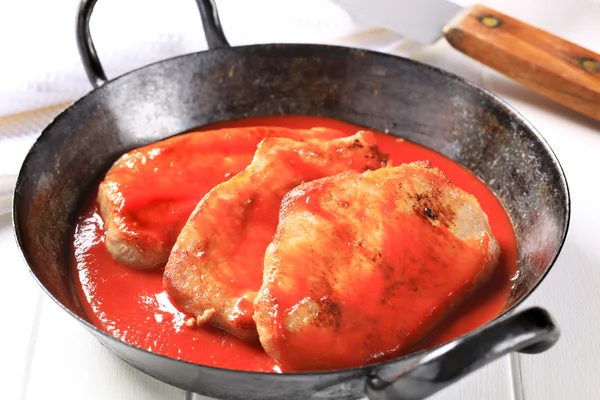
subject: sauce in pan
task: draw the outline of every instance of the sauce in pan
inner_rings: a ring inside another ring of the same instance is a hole
[[[212,327],[190,328],[185,323],[189,317],[173,306],[162,287],[162,270],[139,270],[120,264],[111,257],[104,243],[104,231],[94,191],[84,206],[76,225],[73,246],[73,265],[77,293],[83,308],[93,324],[111,335],[129,343],[159,354],[200,364],[241,370],[289,372],[269,357],[258,344],[252,345],[221,330]],[[390,154],[394,165],[420,160],[429,160],[433,166],[437,167],[457,186],[474,195],[487,215],[493,232],[501,248],[500,261],[491,280],[446,323],[418,347],[426,348],[445,342],[470,331],[493,319],[501,313],[510,291],[517,264],[516,241],[511,223],[501,204],[492,192],[470,172],[453,161],[429,149],[384,133],[375,133],[382,152]],[[282,126],[290,128],[308,128],[320,126],[341,130],[349,136],[362,128],[330,119],[300,116],[243,119],[215,124],[202,129],[253,126]],[[195,175],[193,170],[185,170],[185,181],[203,185],[202,176]],[[213,179],[204,183],[206,192],[216,184]],[[154,221],[164,218],[166,224],[170,223],[168,217],[152,216]],[[183,201],[184,213],[191,207],[188,201]],[[181,190],[186,190],[183,184]]]

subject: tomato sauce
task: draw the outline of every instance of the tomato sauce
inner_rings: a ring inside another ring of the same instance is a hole
[[[162,286],[162,270],[138,270],[115,261],[107,251],[104,241],[104,229],[94,191],[84,206],[76,225],[73,244],[73,264],[76,290],[83,308],[92,324],[113,336],[131,344],[159,354],[195,363],[241,370],[284,372],[289,371],[270,358],[259,345],[249,344],[221,330],[212,327],[192,328],[186,326],[187,315],[179,311],[170,301]],[[501,248],[500,262],[491,279],[448,321],[416,348],[427,348],[443,343],[473,330],[498,316],[502,311],[511,289],[517,265],[517,247],[511,222],[498,199],[481,181],[465,168],[434,151],[391,135],[376,133],[377,140],[382,151],[389,154],[394,165],[420,160],[429,160],[433,166],[438,167],[454,184],[475,196],[488,216],[492,230]],[[362,128],[346,123],[324,118],[300,116],[254,118],[218,123],[201,129],[215,129],[229,127],[274,126],[302,129],[318,126],[341,130],[349,136]],[[188,182],[197,181],[199,176],[190,176]]]

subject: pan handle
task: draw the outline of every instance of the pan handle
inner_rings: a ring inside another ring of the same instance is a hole
[[[547,312],[541,308],[532,308],[493,322],[481,329],[444,345],[433,351],[391,378],[385,379],[375,374],[366,381],[365,392],[370,400],[415,400],[424,399],[481,367],[513,351],[530,354],[541,353],[554,345],[560,336],[560,332]]]
[[[94,88],[98,88],[108,81],[106,75],[99,59],[90,33],[89,24],[93,10],[97,0],[81,0],[78,9],[76,33],[77,43],[80,56],[88,77]],[[224,34],[220,21],[214,0],[196,0],[200,14],[206,39],[209,49],[211,49],[230,46]]]

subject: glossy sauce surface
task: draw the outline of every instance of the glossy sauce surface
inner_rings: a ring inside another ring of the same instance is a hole
[[[82,306],[93,324],[112,335],[136,346],[167,356],[201,364],[244,370],[286,372],[284,368],[271,359],[258,345],[253,346],[218,329],[209,327],[200,329],[189,328],[184,324],[188,316],[175,308],[162,288],[162,270],[147,271],[137,270],[114,261],[104,246],[104,230],[95,199],[97,193],[91,193],[76,226],[73,247],[73,267],[75,271],[76,287]],[[394,165],[420,160],[429,160],[433,166],[438,167],[454,184],[475,196],[488,216],[493,231],[502,251],[499,265],[490,281],[461,308],[460,312],[417,348],[427,348],[450,340],[472,330],[493,319],[501,313],[512,285],[511,279],[516,271],[517,255],[515,239],[511,223],[500,203],[491,191],[470,172],[454,162],[431,150],[390,135],[375,134],[382,151],[390,155]],[[202,129],[215,129],[224,127],[281,126],[292,128],[307,128],[322,126],[341,130],[349,136],[362,128],[353,125],[328,119],[298,116],[247,119],[216,124]],[[182,181],[194,182],[208,191],[215,183],[205,181],[192,170],[185,170],[190,176]]]

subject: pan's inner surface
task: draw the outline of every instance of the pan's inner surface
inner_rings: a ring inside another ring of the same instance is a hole
[[[33,272],[47,291],[71,312],[82,316],[72,289],[69,265],[69,251],[74,219],[81,203],[102,174],[119,155],[133,148],[213,122],[262,115],[316,115],[333,118],[393,133],[435,150],[467,167],[488,185],[502,202],[513,223],[519,249],[519,273],[506,307],[510,308],[523,299],[541,280],[560,250],[568,223],[568,195],[565,181],[557,161],[543,140],[517,115],[493,97],[462,81],[439,71],[413,62],[374,53],[334,47],[302,45],[271,45],[218,50],[186,56],[150,66],[123,77],[90,94],[68,109],[47,128],[30,153],[21,172],[15,200],[15,223],[19,242]]]

